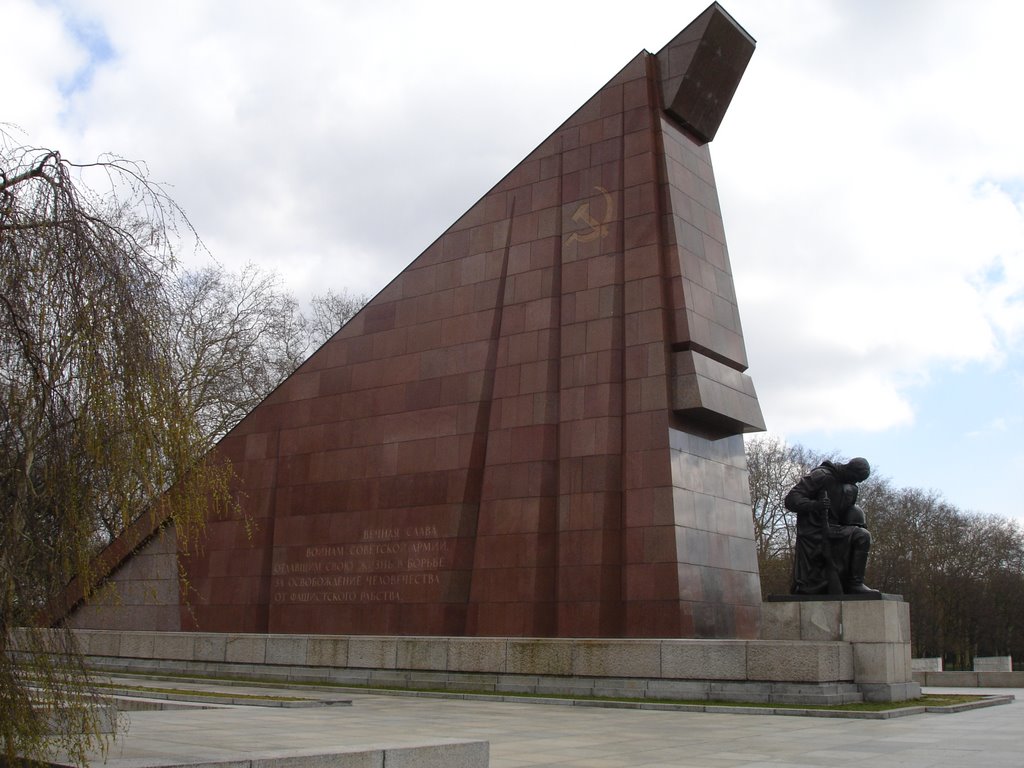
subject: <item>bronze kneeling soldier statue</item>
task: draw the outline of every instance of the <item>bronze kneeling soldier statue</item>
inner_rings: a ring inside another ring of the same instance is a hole
[[[863,510],[856,503],[858,492],[857,484],[870,476],[870,465],[865,458],[855,458],[844,464],[826,461],[806,475],[790,490],[785,499],[785,507],[797,515],[797,531],[791,593],[808,595],[875,594],[879,592],[864,585],[864,577],[871,541]]]

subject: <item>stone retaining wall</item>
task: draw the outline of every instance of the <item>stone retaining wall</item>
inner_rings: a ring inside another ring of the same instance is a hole
[[[657,639],[558,639],[222,634],[218,633],[76,630],[84,651],[88,656],[319,668],[398,670],[580,677],[622,677],[807,683],[853,681],[853,653],[850,644],[824,640],[819,642]]]
[[[400,688],[667,699],[752,701],[770,703],[839,704],[863,698],[854,682],[853,647],[845,642],[654,640],[605,640],[274,635],[77,630],[83,651],[98,668],[140,673],[178,673]]]
[[[332,682],[337,684],[651,698],[722,699],[788,703],[839,703],[853,696],[878,701],[900,701],[919,696],[920,686],[911,676],[909,607],[902,600],[814,601],[764,603],[764,639],[746,640],[435,637],[125,631],[84,629],[75,630],[85,653],[98,666],[129,671],[157,671]]]
[[[929,671],[915,671],[912,676],[921,686],[936,687],[999,688],[1024,688],[1024,672],[990,672],[956,671],[933,672]]]
[[[990,656],[988,657],[975,657],[973,660],[973,671],[978,672],[1013,672],[1012,656]]]

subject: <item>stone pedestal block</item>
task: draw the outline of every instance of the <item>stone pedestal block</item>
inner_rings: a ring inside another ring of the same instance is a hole
[[[897,596],[883,595],[881,599],[864,600],[772,598],[763,605],[762,637],[767,640],[788,641],[841,641],[850,644],[853,667],[853,680],[859,685],[867,700],[899,700],[918,697],[921,688],[912,678],[910,622],[910,605]]]
[[[975,657],[973,660],[973,671],[978,672],[1011,672],[1013,669],[1011,656],[993,656],[989,657]]]

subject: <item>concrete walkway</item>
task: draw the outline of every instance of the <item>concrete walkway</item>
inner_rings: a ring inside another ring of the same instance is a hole
[[[1012,704],[953,714],[923,714],[887,720],[859,720],[806,717],[672,712],[344,693],[353,705],[290,709],[238,706],[215,709],[131,712],[128,735],[120,737],[107,758],[110,768],[192,764],[231,760],[250,760],[269,755],[321,754],[362,745],[396,746],[460,740],[489,741],[491,768],[513,768],[549,766],[589,768],[684,766],[719,768],[898,766],[905,768],[1018,768],[1024,764],[1024,690],[1000,690],[1018,696]],[[287,690],[231,687],[237,692],[339,698],[337,691],[318,693],[313,689]]]

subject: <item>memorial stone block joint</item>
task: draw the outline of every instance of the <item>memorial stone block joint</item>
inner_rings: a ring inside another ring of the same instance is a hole
[[[220,441],[214,452],[235,467],[241,511],[229,519],[209,518],[198,546],[184,547],[166,520],[144,516],[105,556],[111,580],[121,588],[118,601],[83,604],[71,593],[72,626],[99,629],[415,636],[759,638],[761,599],[743,436],[766,427],[751,380],[709,148],[755,48],[754,40],[716,2],[655,54],[642,50],[404,269],[348,323]]]

